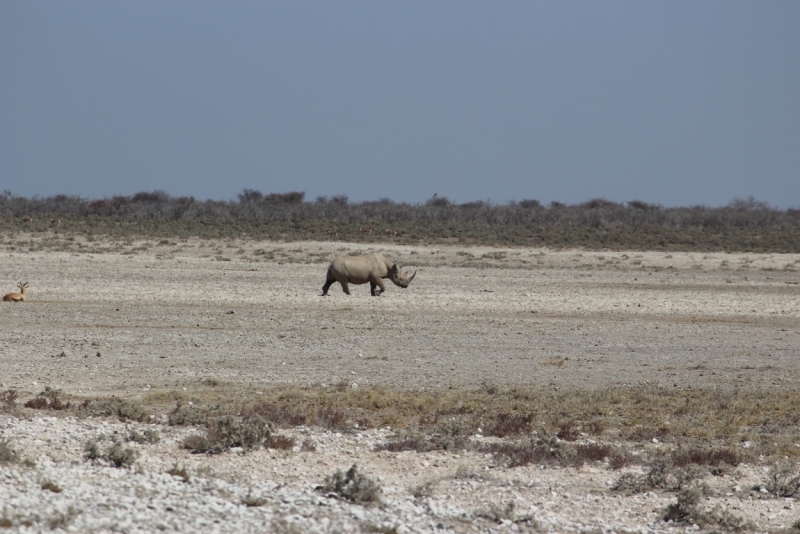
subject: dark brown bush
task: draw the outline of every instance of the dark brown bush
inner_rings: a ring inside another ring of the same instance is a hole
[[[71,405],[70,402],[63,403],[60,398],[60,391],[52,388],[48,386],[33,399],[31,399],[24,404],[25,407],[36,409],[64,410],[69,409]]]
[[[37,409],[41,410],[42,409],[47,409],[48,405],[47,399],[40,397],[34,397],[24,403],[24,406],[28,408]]]
[[[574,441],[578,439],[580,435],[579,428],[577,421],[572,419],[563,424],[560,429],[558,433],[556,434],[558,438],[567,441]]]
[[[589,444],[585,445],[577,445],[575,451],[575,462],[582,464],[588,461],[601,461],[611,456],[612,452],[612,447],[608,445],[594,444]]]
[[[536,464],[556,464],[560,463],[559,458],[549,446],[541,444],[529,442],[520,444],[502,443],[497,443],[487,444],[479,448],[480,452],[502,456],[506,458],[510,467],[522,466],[533,463]]]
[[[291,450],[295,446],[296,440],[291,437],[279,435],[269,435],[264,442],[264,445],[266,448],[283,450]]]
[[[614,453],[609,456],[609,465],[612,469],[617,470],[627,466],[631,464],[633,459],[631,455],[625,451],[621,453]]]
[[[524,414],[501,412],[494,419],[492,423],[488,428],[488,435],[500,437],[512,436],[530,432],[533,418],[532,414]]]
[[[741,461],[741,456],[734,450],[727,448],[722,449],[701,449],[679,450],[672,456],[672,462],[675,467],[684,467],[690,464],[694,464],[704,466],[718,466],[723,463],[732,466],[737,466]]]
[[[315,421],[318,426],[332,430],[337,430],[341,431],[347,429],[346,425],[347,415],[344,411],[335,409],[330,407],[320,408],[317,414]]]

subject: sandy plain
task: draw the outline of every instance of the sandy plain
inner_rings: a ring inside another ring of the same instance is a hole
[[[16,236],[0,246],[0,277],[12,292],[16,280],[29,281],[28,303],[0,305],[0,387],[30,397],[49,385],[69,395],[141,398],[160,390],[191,390],[210,378],[244,391],[291,384],[324,387],[345,383],[350,387],[380,385],[412,390],[475,387],[487,383],[570,390],[619,385],[688,388],[800,389],[800,254],[721,254],[529,249],[448,245],[408,246],[385,241],[369,245],[328,242],[279,243],[242,240],[126,240],[73,238],[42,249],[39,236]],[[217,474],[236,480],[267,479],[300,486],[316,485],[335,468],[345,469],[354,462],[379,475],[388,493],[408,493],[410,487],[435,479],[442,490],[429,501],[473,510],[515,498],[535,513],[554,515],[548,530],[662,530],[661,512],[675,494],[648,494],[625,498],[607,493],[615,474],[601,467],[541,471],[537,466],[503,470],[482,455],[438,453],[372,453],[364,443],[380,439],[369,435],[332,435],[306,429],[320,444],[318,456],[260,451],[244,456],[226,454],[204,459],[164,446],[139,463],[161,471],[179,460],[199,469],[201,462],[213,463]],[[339,254],[378,251],[419,274],[406,291],[390,284],[384,296],[371,298],[368,286],[352,286],[349,298],[336,283],[327,298],[320,295],[328,263]],[[761,531],[787,529],[798,516],[797,504],[741,498],[735,507]],[[522,524],[461,521],[431,512],[430,526],[407,524],[399,531],[521,529]],[[492,477],[446,478],[466,463],[474,470],[495,469]],[[737,487],[759,479],[761,469],[742,467],[737,480],[718,483]],[[40,449],[57,461],[80,460],[80,443],[71,454],[47,445]],[[719,502],[735,494],[722,487]]]
[[[139,395],[144,388],[186,387],[208,377],[249,386],[288,384],[332,384],[340,381],[419,388],[476,386],[484,381],[573,388],[649,383],[681,388],[713,385],[800,388],[800,255],[561,251],[447,246],[354,245],[334,243],[213,242],[196,240],[131,242],[127,248],[111,241],[81,243],[79,237],[72,251],[5,251],[0,262],[0,277],[11,292],[17,279],[30,282],[28,303],[0,306],[2,385],[32,392],[45,383],[72,393]],[[355,286],[349,298],[336,283],[327,298],[319,297],[327,265],[334,256],[359,251],[378,251],[419,274],[408,290],[391,285],[381,298],[370,297],[368,286]]]

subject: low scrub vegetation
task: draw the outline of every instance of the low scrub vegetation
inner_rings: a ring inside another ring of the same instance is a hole
[[[705,493],[702,487],[692,487],[681,490],[678,495],[676,503],[669,505],[664,512],[663,520],[692,525],[696,525],[701,528],[710,527],[720,527],[726,531],[743,531],[752,529],[752,525],[743,518],[718,505],[710,510],[704,510],[701,505]]]
[[[326,477],[324,484],[316,489],[326,494],[332,494],[342,499],[361,504],[372,503],[379,501],[381,489],[377,483],[359,471],[356,464],[354,464],[344,474],[341,470],[337,470],[333,475]]]
[[[17,462],[19,458],[17,453],[10,439],[4,437],[0,437],[0,463],[13,463]]]
[[[68,410],[71,405],[69,401],[63,402],[60,397],[60,391],[46,386],[45,390],[40,393],[35,397],[25,402],[24,406],[28,408],[38,409],[63,410]]]
[[[119,441],[114,441],[104,452],[97,440],[90,440],[85,444],[84,451],[84,456],[86,460],[94,462],[107,462],[117,468],[128,467],[134,464],[138,455],[137,451],[129,447],[125,447],[123,443]]]
[[[454,242],[461,243],[646,250],[790,252],[800,249],[800,209],[779,210],[751,198],[734,200],[727,206],[715,208],[700,206],[667,208],[639,201],[617,203],[598,198],[572,206],[556,202],[545,205],[533,199],[501,204],[481,201],[458,204],[440,196],[419,204],[397,203],[387,199],[350,204],[346,196],[320,197],[309,203],[302,192],[264,194],[246,188],[236,200],[220,201],[171,196],[160,190],[100,199],[87,199],[66,195],[26,198],[6,192],[0,195],[0,231],[48,232],[118,236],[148,236],[161,239],[159,245],[171,243],[167,238],[194,236],[212,238],[244,235],[255,239],[310,240],[331,239],[358,242],[395,241],[409,243]]]

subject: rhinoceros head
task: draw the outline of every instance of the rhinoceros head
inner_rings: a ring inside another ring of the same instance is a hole
[[[410,277],[406,272],[401,272],[396,264],[391,267],[389,273],[389,277],[394,284],[402,288],[407,288],[416,275],[416,271]]]

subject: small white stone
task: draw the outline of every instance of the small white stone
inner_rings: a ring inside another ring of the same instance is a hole
[[[656,438],[652,438],[652,443],[656,444],[659,443],[658,439]]]

